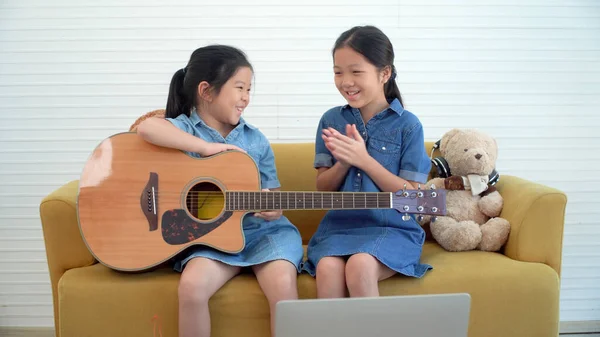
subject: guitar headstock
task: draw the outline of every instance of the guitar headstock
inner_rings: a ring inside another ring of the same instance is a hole
[[[429,189],[406,189],[400,190],[393,195],[392,207],[402,214],[413,214],[437,216],[441,216],[446,215],[446,190],[433,188]]]

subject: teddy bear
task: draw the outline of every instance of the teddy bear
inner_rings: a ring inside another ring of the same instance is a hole
[[[510,224],[506,219],[499,217],[503,206],[503,198],[493,185],[490,179],[494,179],[498,148],[496,140],[487,134],[475,129],[455,129],[446,132],[439,142],[439,150],[442,156],[431,160],[440,173],[440,177],[431,178],[426,184],[426,188],[444,188],[446,193],[446,215],[433,218],[429,216],[423,216],[420,223],[445,250],[454,252],[471,250],[498,251],[506,243],[510,230]]]

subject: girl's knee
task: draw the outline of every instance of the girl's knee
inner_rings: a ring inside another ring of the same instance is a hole
[[[278,260],[261,265],[254,268],[257,277],[260,285],[264,292],[270,304],[273,305],[280,300],[293,299],[297,299],[297,281],[298,273],[296,267],[292,264],[285,260]]]
[[[275,286],[279,291],[277,292],[283,293],[287,293],[292,292],[292,290],[297,291],[297,280],[298,274],[294,271],[292,272],[285,272],[278,274],[275,278],[275,283],[274,281]]]
[[[348,271],[353,272],[357,272],[362,271],[368,273],[376,273],[378,268],[378,262],[376,258],[369,254],[365,253],[359,253],[351,256],[348,260],[345,268],[347,273]]]
[[[336,257],[323,257],[318,263],[316,267],[316,272],[317,278],[322,278],[339,277],[344,275],[345,262],[342,258]]]
[[[372,255],[361,253],[360,254],[356,254],[350,257],[346,265],[345,272],[346,282],[349,289],[361,289],[367,287],[373,282],[377,282],[378,276],[378,262]]]
[[[182,276],[178,288],[178,296],[180,303],[190,305],[201,305],[208,304],[211,295],[207,293],[206,288],[202,286],[202,281]]]
[[[265,291],[265,294],[271,306],[282,300],[298,299],[297,280],[297,273],[281,273],[273,276],[272,275],[272,279],[268,286],[272,287],[269,291]]]
[[[334,298],[343,297],[347,295],[345,279],[345,260],[339,257],[323,257],[318,263],[316,269],[316,274],[317,296],[320,298]]]

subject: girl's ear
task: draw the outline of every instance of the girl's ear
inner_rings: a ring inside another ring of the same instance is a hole
[[[198,85],[198,90],[197,92],[199,97],[203,100],[210,102],[212,101],[211,89],[209,84],[205,80]]]
[[[388,82],[390,80],[392,73],[392,71],[391,66],[386,66],[381,70],[380,74],[381,74],[382,81],[384,84]]]

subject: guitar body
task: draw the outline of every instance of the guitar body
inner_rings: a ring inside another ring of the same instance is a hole
[[[260,177],[257,166],[250,156],[242,152],[228,151],[205,158],[194,158],[178,150],[156,146],[145,141],[135,133],[120,133],[107,138],[95,148],[85,165],[80,179],[77,206],[79,225],[84,242],[97,260],[112,269],[124,271],[139,271],[152,268],[168,260],[192,245],[203,245],[215,247],[222,251],[234,253],[241,251],[245,245],[241,222],[247,211],[230,211],[226,209],[224,201],[226,190],[248,191],[260,191]]]

